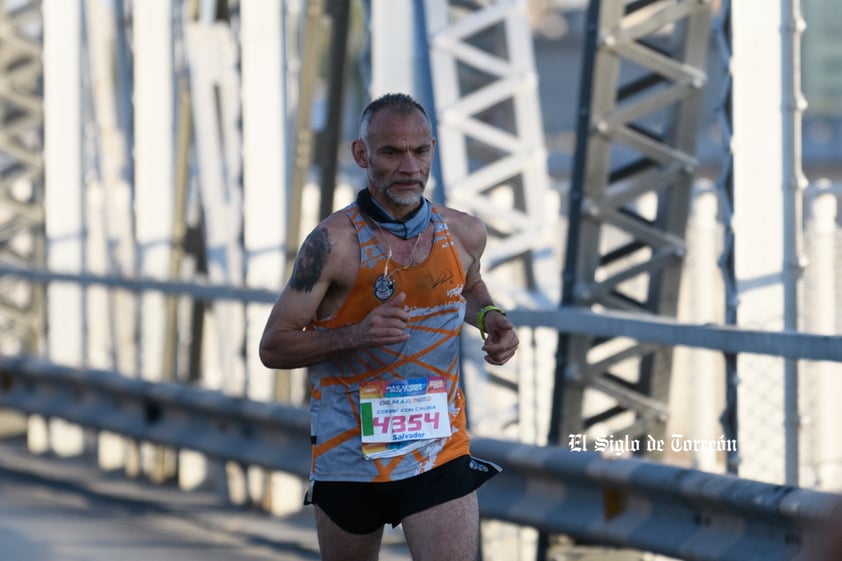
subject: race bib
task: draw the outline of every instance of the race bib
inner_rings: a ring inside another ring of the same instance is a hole
[[[447,437],[451,436],[451,430],[448,410],[446,380],[440,377],[385,381],[377,380],[362,384],[360,390],[361,433],[363,444],[380,443],[398,443]]]

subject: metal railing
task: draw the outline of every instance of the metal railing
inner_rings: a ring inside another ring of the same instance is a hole
[[[827,517],[840,498],[832,494],[741,479],[637,459],[615,459],[590,451],[577,452],[560,447],[543,447],[485,438],[474,438],[471,453],[501,465],[504,471],[480,490],[482,516],[570,536],[586,542],[634,548],[692,561],[785,561],[793,558],[803,546],[808,531]],[[306,477],[309,470],[309,423],[307,410],[277,403],[266,403],[228,396],[220,392],[169,383],[153,383],[107,371],[69,368],[29,357],[0,357],[0,407],[53,417],[163,445],[199,451],[217,459],[257,465]]]
[[[668,318],[653,316],[647,317],[616,311],[593,312],[583,308],[569,307],[556,310],[537,310],[515,309],[507,312],[513,322],[522,327],[549,327],[563,333],[586,334],[598,337],[630,337],[641,342],[672,346],[678,345],[718,350],[725,352],[762,354],[791,358],[842,362],[842,336],[780,331],[754,330],[711,324],[689,324]],[[168,295],[185,295],[198,299],[229,300],[254,303],[273,303],[278,293],[269,290],[198,283],[194,281],[169,281],[88,274],[83,275],[13,267],[0,264],[0,276],[7,275],[38,283],[72,283],[78,286],[101,286],[133,292],[156,291]]]

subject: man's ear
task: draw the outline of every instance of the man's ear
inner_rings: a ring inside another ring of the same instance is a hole
[[[368,164],[367,149],[365,143],[361,139],[357,139],[352,142],[351,148],[353,157],[358,166],[362,168],[367,168]]]

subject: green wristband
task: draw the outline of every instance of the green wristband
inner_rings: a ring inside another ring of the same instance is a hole
[[[486,314],[489,312],[494,311],[498,312],[505,316],[506,312],[501,308],[497,306],[493,305],[488,305],[481,309],[477,317],[477,325],[480,331],[481,336],[484,341],[487,336],[486,332],[485,321]]]

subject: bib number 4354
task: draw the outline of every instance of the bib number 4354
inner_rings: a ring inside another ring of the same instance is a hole
[[[447,416],[446,400],[442,409],[428,403],[429,410],[421,412],[415,412],[405,411],[406,407],[396,407],[387,404],[388,400],[379,400],[374,403],[361,403],[361,419],[362,441],[372,443],[381,442],[396,442],[410,440],[430,439],[450,436],[449,420]]]
[[[372,418],[373,431],[378,431],[382,434],[396,434],[422,431],[426,426],[436,431],[439,426],[440,416],[440,412],[417,413],[408,415],[402,414],[397,414],[392,416],[376,417]]]

